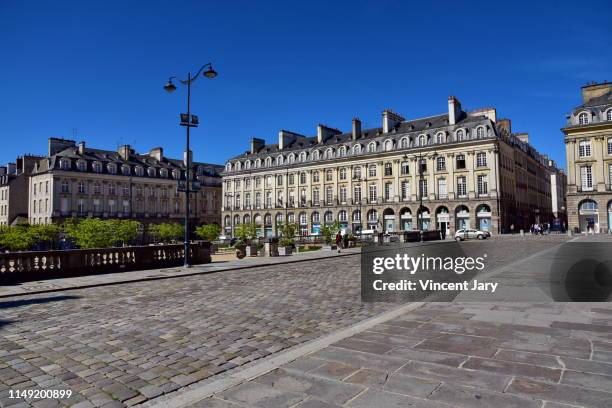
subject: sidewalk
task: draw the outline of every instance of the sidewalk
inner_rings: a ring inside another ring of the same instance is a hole
[[[355,255],[360,254],[360,248],[342,249],[342,252],[321,250],[294,254],[290,256],[268,257],[248,257],[241,260],[220,261],[202,265],[196,265],[186,269],[182,267],[113,273],[33,281],[14,284],[4,286],[0,286],[0,298],[64,290],[109,285],[123,283],[153,280],[212,273],[222,271],[251,268],[272,265],[293,263],[333,257]]]
[[[177,405],[170,399],[149,402],[146,406],[177,406],[227,408],[260,407],[328,408],[349,407],[361,408],[412,407],[424,408],[477,407],[536,408],[610,407],[612,399],[612,304],[562,304],[558,303],[502,304],[439,304],[431,303],[342,340],[325,348],[278,367],[271,367],[267,373],[227,389],[222,389],[205,399]],[[502,323],[510,314],[515,323]]]

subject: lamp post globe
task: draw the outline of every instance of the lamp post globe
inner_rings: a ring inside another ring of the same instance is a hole
[[[169,93],[171,93],[175,91],[176,90],[176,86],[173,84],[171,80],[169,80],[167,84],[164,85],[164,90]]]
[[[217,72],[212,68],[212,65],[210,65],[203,73],[204,76],[210,79],[212,79],[216,77],[217,76]]]

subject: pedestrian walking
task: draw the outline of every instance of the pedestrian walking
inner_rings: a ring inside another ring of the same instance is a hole
[[[340,247],[341,242],[342,238],[341,233],[342,232],[338,231],[335,237],[335,240],[338,252],[339,253],[341,252]]]

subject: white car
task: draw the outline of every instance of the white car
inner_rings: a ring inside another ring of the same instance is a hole
[[[455,232],[455,241],[460,241],[470,239],[478,239],[482,240],[487,238],[490,234],[486,232],[480,230],[472,229],[461,229]]]

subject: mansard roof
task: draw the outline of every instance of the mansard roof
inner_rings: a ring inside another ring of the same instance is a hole
[[[163,157],[160,161],[148,154],[138,154],[131,149],[128,160],[124,160],[117,151],[104,150],[86,147],[83,153],[80,153],[78,145],[64,149],[57,153],[42,159],[38,163],[37,172],[42,172],[59,167],[59,161],[63,158],[67,158],[73,160],[84,160],[88,162],[99,162],[105,165],[110,163],[114,163],[119,167],[123,165],[136,166],[141,166],[145,169],[151,167],[158,169],[164,168],[170,171],[176,169],[185,171],[185,166],[182,160]],[[220,173],[223,169],[222,165],[194,161],[192,164],[194,169],[202,168],[203,175],[213,177],[220,177]]]
[[[267,144],[254,154],[247,151],[239,155],[232,157],[228,161],[247,158],[252,158],[263,157],[280,152],[284,153],[301,151],[319,147],[339,145],[347,143],[367,143],[373,140],[383,140],[390,137],[396,137],[400,135],[416,136],[425,133],[435,134],[441,131],[453,131],[462,128],[473,128],[479,125],[487,124],[493,128],[492,122],[485,114],[479,115],[478,111],[471,113],[466,113],[464,111],[454,126],[449,124],[448,114],[443,114],[411,120],[403,121],[394,126],[388,133],[383,133],[383,127],[378,127],[361,130],[361,136],[353,141],[351,132],[346,132],[336,135],[331,136],[321,143],[318,142],[317,136],[310,137],[298,135],[295,141],[279,150],[279,144]]]

